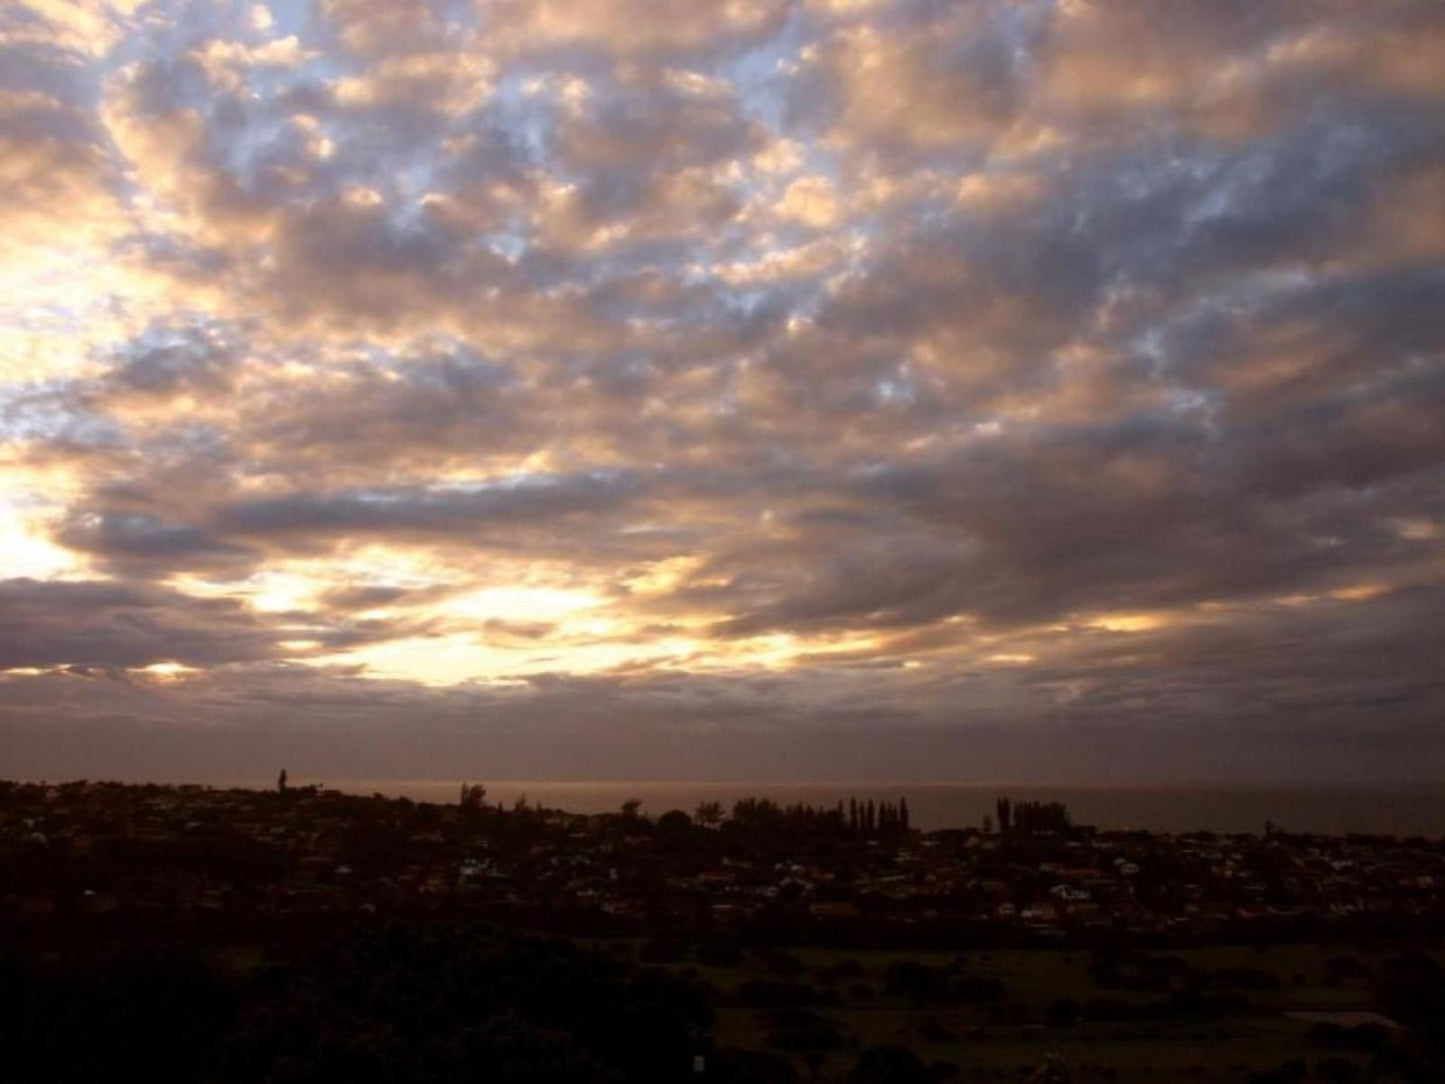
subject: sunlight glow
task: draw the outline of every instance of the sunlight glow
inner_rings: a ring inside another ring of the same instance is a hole
[[[26,508],[17,495],[0,490],[0,553],[3,557],[6,576],[52,579],[82,574],[86,564],[80,556],[53,543],[46,538],[37,516]]]
[[[1114,632],[1132,633],[1155,630],[1167,623],[1165,618],[1157,614],[1135,613],[1115,613],[1098,616],[1087,622],[1088,627]]]
[[[588,592],[558,588],[538,587],[487,587],[445,601],[435,608],[438,614],[476,620],[531,621],[555,620],[601,605],[602,599]]]
[[[201,673],[199,668],[189,666],[173,662],[161,662],[134,669],[133,672],[161,684],[168,684],[180,682]]]

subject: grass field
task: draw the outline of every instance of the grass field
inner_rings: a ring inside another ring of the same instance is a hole
[[[1086,1005],[1099,997],[1134,1006],[1160,1002],[1168,993],[1100,987],[1091,975],[1089,953],[1054,950],[1016,950],[957,954],[799,949],[791,954],[803,967],[785,980],[805,985],[840,1003],[811,1009],[836,1027],[845,1045],[826,1054],[818,1079],[843,1079],[860,1049],[893,1042],[908,1045],[926,1062],[952,1062],[963,1079],[1013,1079],[1040,1066],[1052,1051],[1084,1079],[1238,1081],[1296,1058],[1311,1066],[1339,1053],[1314,1047],[1308,1040],[1310,1024],[1284,1016],[1288,1010],[1377,1009],[1369,981],[1327,982],[1327,960],[1348,955],[1373,970],[1387,954],[1341,945],[1290,945],[1267,947],[1225,946],[1168,952],[1197,973],[1246,972],[1271,976],[1261,987],[1242,991],[1242,1003],[1226,1013],[1110,1022],[1087,1020],[1067,1026],[1046,1026],[1050,1006],[1063,999]],[[939,1004],[910,1008],[903,996],[886,991],[888,967],[907,960],[942,969],[961,957],[969,975],[1001,980],[1007,992],[995,1003]],[[720,1045],[759,1050],[770,1048],[767,1017],[757,1009],[739,1003],[739,988],[750,980],[782,978],[759,959],[750,955],[740,967],[706,967],[683,961],[719,990],[717,1037]],[[847,978],[832,973],[845,961],[857,965]],[[802,1079],[810,1079],[802,1058],[795,1053]]]

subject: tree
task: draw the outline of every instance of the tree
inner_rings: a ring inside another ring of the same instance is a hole
[[[1066,805],[1059,802],[1028,801],[1019,803],[1011,809],[1012,825],[1014,831],[1023,834],[1039,832],[1067,832],[1073,824]]]
[[[873,1047],[861,1055],[847,1078],[849,1084],[926,1084],[931,1078],[923,1062],[907,1048],[899,1045]]]
[[[997,819],[1000,833],[1007,834],[1010,830],[1011,825],[1012,805],[1011,800],[1006,796],[1002,796],[997,799],[996,804]]]
[[[723,808],[720,802],[714,800],[700,803],[695,810],[694,818],[697,823],[705,827],[715,827],[723,821]]]
[[[812,1079],[819,1079],[826,1058],[826,1051],[817,1047],[811,1047],[803,1051],[803,1060]]]
[[[1082,1015],[1082,1011],[1077,1002],[1071,999],[1064,998],[1055,1000],[1047,1009],[1046,1018],[1049,1028],[1062,1028],[1072,1026],[1078,1022]]]
[[[664,813],[658,818],[657,825],[660,831],[673,834],[684,833],[692,827],[693,821],[686,812],[678,809],[673,809]]]
[[[288,783],[288,772],[283,768],[278,775],[277,784],[278,793],[283,795],[287,793]]]
[[[621,814],[623,818],[630,821],[638,819],[641,806],[643,804],[641,799],[633,797],[624,801],[621,806]]]
[[[191,1063],[183,1073],[142,1075],[139,1079],[165,1081],[272,1079],[305,1082],[361,1079],[400,1084],[469,1080],[565,1084],[678,1079],[707,1040],[712,1015],[701,987],[656,969],[637,969],[576,945],[475,928],[397,927],[360,931],[316,953],[246,981],[244,996],[223,1029],[196,1029],[197,1041],[216,1051],[212,1065]],[[37,1073],[29,1080],[120,1080],[120,1073]],[[147,1014],[164,1022],[164,1003]],[[166,1045],[148,1037],[159,1053],[169,1056]]]
[[[910,813],[906,797],[900,798],[899,811],[899,820],[900,826],[904,832],[910,831]]]

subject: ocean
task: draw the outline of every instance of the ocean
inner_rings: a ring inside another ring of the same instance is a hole
[[[1006,783],[787,783],[512,781],[471,780],[486,784],[488,802],[510,805],[521,797],[532,803],[579,813],[615,812],[629,798],[641,799],[643,814],[657,815],[674,808],[692,812],[700,802],[718,801],[727,809],[740,797],[766,797],[779,802],[828,806],[853,796],[874,801],[908,799],[913,826],[925,829],[979,827],[1000,794],[1019,800],[1063,801],[1077,822],[1112,829],[1145,829],[1164,832],[1203,830],[1259,833],[1269,820],[1283,830],[1328,834],[1359,833],[1445,837],[1445,783],[1301,785],[1092,786]],[[351,793],[405,796],[417,801],[456,802],[461,780],[311,780],[299,777],[291,779],[293,786],[315,782]],[[275,785],[269,780],[239,784],[258,787]]]

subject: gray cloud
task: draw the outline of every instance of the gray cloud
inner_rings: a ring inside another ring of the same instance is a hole
[[[57,540],[74,549],[102,556],[120,568],[135,574],[143,574],[146,564],[153,564],[167,571],[202,569],[222,572],[228,567],[246,567],[254,564],[259,555],[253,550],[220,539],[197,527],[166,522],[146,513],[81,513],[71,518],[56,534]]]
[[[624,0],[401,4],[329,0],[308,17],[162,5],[142,20],[105,9],[84,36],[25,6],[0,29],[0,146],[14,178],[0,201],[16,228],[0,262],[16,298],[0,311],[0,512],[11,511],[24,559],[63,578],[3,581],[0,668],[47,670],[0,679],[0,721],[33,764],[88,762],[44,728],[58,718],[118,759],[124,734],[147,734],[136,764],[262,763],[287,747],[363,776],[384,763],[425,775],[492,748],[511,773],[746,774],[769,762],[792,774],[1182,774],[1278,772],[1414,774],[1443,762],[1431,715],[1445,528],[1445,233],[1440,10],[1421,3],[1176,5],[750,2],[722,5]],[[126,673],[162,660],[196,668],[167,684]]]
[[[68,666],[103,668],[141,667],[164,661],[199,666],[270,657],[275,653],[274,633],[234,601],[198,599],[160,588],[92,581],[53,582],[11,578],[0,582],[0,630],[0,668]]]
[[[1356,779],[1428,774],[1445,764],[1445,753],[1432,707],[1441,690],[1429,664],[1443,645],[1420,629],[1441,627],[1440,591],[1417,589],[1309,611],[1284,606],[1237,620],[1220,616],[1191,629],[1139,634],[1093,633],[1048,668],[938,673],[847,664],[830,666],[823,684],[804,674],[724,678],[684,674],[550,675],[502,688],[473,685],[431,690],[400,682],[358,681],[344,672],[263,664],[226,668],[178,685],[116,684],[59,673],[0,682],[0,725],[21,766],[62,764],[72,774],[268,776],[279,760],[319,778],[427,775],[439,764],[471,765],[495,778],[581,778],[667,769],[677,778],[775,778],[992,779],[1001,769],[1037,779],[1076,775],[1102,780],[1301,779],[1336,774],[1345,755]],[[60,722],[86,739],[57,753],[43,735]],[[1402,684],[1391,660],[1418,668]],[[201,710],[207,715],[204,730],[191,725]]]
[[[497,524],[563,521],[566,517],[611,509],[637,491],[634,479],[603,474],[560,479],[539,479],[464,488],[382,490],[369,492],[316,495],[303,494],[242,503],[221,510],[218,519],[220,528],[245,535],[286,534],[290,533],[363,535],[370,533],[455,533]]]

